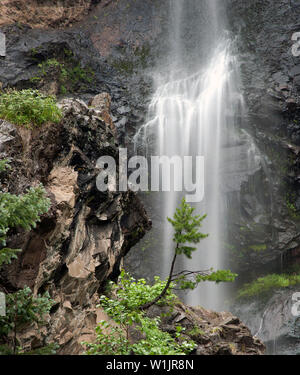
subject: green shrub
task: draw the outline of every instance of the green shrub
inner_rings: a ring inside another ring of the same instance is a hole
[[[60,121],[62,115],[60,110],[57,106],[54,96],[45,96],[37,90],[27,89],[22,91],[10,90],[1,94],[0,95],[0,118],[4,119],[18,125],[22,125],[29,128],[33,126],[40,126],[47,122],[52,122],[56,123]]]
[[[17,258],[17,254],[22,250],[6,248],[7,234],[11,228],[22,228],[26,230],[30,230],[35,227],[37,222],[40,221],[40,216],[49,210],[51,202],[46,196],[46,192],[42,185],[30,188],[25,194],[19,196],[9,193],[0,193],[0,269],[5,264],[10,264],[13,259]],[[34,296],[30,288],[26,287],[16,292],[6,294],[6,315],[0,318],[0,355],[15,354],[23,354],[24,350],[19,345],[17,338],[18,331],[26,324],[35,322],[39,324],[44,324],[43,316],[48,313],[53,304],[48,293],[42,295]],[[28,354],[53,354],[58,346],[54,343],[39,349]],[[10,168],[8,160],[0,160],[0,172]]]
[[[10,331],[14,331],[16,329],[27,323],[36,322],[40,324],[44,324],[43,316],[49,312],[54,302],[51,299],[47,291],[44,296],[37,295],[39,296],[35,297],[29,287],[24,288],[14,293],[10,293],[6,295],[6,314],[4,317],[0,317],[0,335],[7,335]]]
[[[123,329],[119,327],[114,327],[106,321],[100,321],[97,326],[95,330],[97,335],[96,343],[83,343],[87,348],[86,354],[91,355],[130,355],[129,341],[125,336]]]
[[[95,74],[91,67],[81,67],[80,63],[76,59],[73,55],[72,51],[64,50],[64,58],[59,61],[57,59],[53,58],[44,61],[38,65],[39,70],[39,74],[36,76],[31,78],[30,81],[34,83],[41,81],[46,77],[47,78],[52,72],[56,74],[59,85],[60,94],[65,95],[69,92],[73,92],[78,89],[78,85],[82,85],[85,87],[93,81]]]
[[[256,252],[262,252],[267,250],[267,245],[263,244],[259,245],[254,245],[250,246],[250,249]]]
[[[293,275],[285,274],[271,274],[264,277],[261,277],[254,281],[250,283],[244,285],[238,292],[238,298],[249,298],[254,297],[258,295],[265,294],[275,289],[284,288],[298,284],[300,284],[300,274],[291,274]]]
[[[27,193],[19,196],[8,193],[0,193],[0,246],[6,246],[6,235],[10,228],[17,227],[21,227],[26,230],[30,230],[35,227],[37,222],[40,220],[40,216],[48,211],[50,207],[50,200],[45,197],[46,193],[42,185],[37,187],[28,189]]]
[[[153,286],[148,285],[144,279],[137,281],[128,274],[122,271],[118,285],[111,283],[110,288],[113,298],[102,296],[100,305],[111,318],[118,324],[117,328],[107,322],[101,321],[96,329],[97,339],[95,343],[81,343],[87,347],[86,354],[90,354],[107,355],[111,354],[118,355],[126,354],[145,355],[182,355],[190,353],[195,348],[195,344],[192,340],[188,341],[182,338],[179,332],[174,337],[160,329],[160,317],[149,318],[144,311],[140,310],[140,305],[148,302],[161,293],[165,286],[166,282],[157,277]],[[129,327],[134,325],[135,329],[142,333],[143,339],[131,344],[129,340]],[[160,300],[159,304],[168,304],[171,308],[177,297],[169,290],[162,300]]]

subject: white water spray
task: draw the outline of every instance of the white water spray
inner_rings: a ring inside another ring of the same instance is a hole
[[[149,153],[169,156],[204,156],[205,164],[205,197],[203,201],[194,205],[198,214],[208,214],[201,231],[210,235],[199,246],[191,261],[186,260],[181,266],[192,270],[223,269],[224,242],[226,238],[226,182],[224,176],[227,172],[227,179],[231,172],[226,163],[236,159],[242,155],[238,169],[254,169],[256,164],[251,147],[242,146],[237,155],[235,146],[241,144],[241,135],[237,132],[236,123],[243,109],[243,99],[238,89],[238,66],[236,58],[231,53],[231,40],[227,38],[219,38],[219,43],[214,44],[212,56],[204,67],[195,60],[195,66],[190,63],[188,68],[183,61],[184,47],[181,34],[183,5],[181,1],[173,1],[174,9],[171,50],[173,59],[169,66],[168,74],[156,80],[157,89],[149,107],[149,120],[140,130],[134,139],[137,145],[143,144]],[[192,305],[200,304],[205,307],[217,310],[222,310],[226,294],[223,286],[210,283],[205,283],[187,296],[185,301]],[[162,276],[167,277],[173,252],[172,227],[165,221],[163,229],[163,242],[161,246]],[[161,218],[172,217],[184,193],[171,192],[162,194],[160,213]],[[208,3],[212,23],[217,24],[216,6],[217,2],[213,0]],[[199,7],[199,2],[190,1],[190,6]],[[148,147],[154,139],[155,148]],[[195,172],[191,167],[189,173],[194,176]],[[217,27],[213,27],[215,34]]]

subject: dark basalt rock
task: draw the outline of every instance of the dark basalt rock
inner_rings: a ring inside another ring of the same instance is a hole
[[[258,335],[266,345],[268,354],[299,355],[300,351],[300,318],[292,315],[292,306],[295,302],[292,297],[298,291],[297,287],[290,287],[282,290],[278,290],[266,296],[256,296],[256,298],[251,300],[241,301],[232,308],[234,313],[238,315],[244,322],[254,335]]]
[[[292,34],[300,29],[298,22],[299,10],[295,2],[284,0],[275,2],[269,1],[257,1],[245,2],[237,0],[227,0],[227,11],[230,29],[237,38],[236,46],[240,61],[244,95],[248,112],[243,124],[255,141],[265,162],[260,172],[260,181],[265,181],[262,189],[257,188],[258,179],[254,176],[242,185],[239,200],[242,212],[240,219],[232,224],[231,244],[241,256],[240,266],[246,266],[266,264],[292,254],[293,249],[299,247],[299,213],[296,202],[299,196],[298,165],[299,126],[298,125],[300,112],[298,83],[300,60],[292,55]],[[266,245],[265,250],[258,252],[249,250],[254,239],[259,239],[257,244]],[[237,258],[233,254],[233,263]],[[237,231],[237,226],[241,228],[240,232]]]

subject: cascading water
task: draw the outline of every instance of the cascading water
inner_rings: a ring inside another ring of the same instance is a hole
[[[224,24],[220,19],[219,0],[189,0],[185,2],[178,0],[172,0],[169,5],[172,12],[170,31],[170,46],[168,66],[167,70],[155,76],[157,88],[149,108],[148,121],[135,136],[136,148],[142,144],[149,154],[163,156],[203,156],[205,164],[205,193],[203,201],[193,204],[199,214],[208,214],[201,231],[210,235],[199,246],[191,261],[185,260],[181,266],[192,270],[223,269],[225,264],[224,253],[224,245],[226,238],[226,192],[233,189],[234,179],[238,179],[238,191],[242,170],[255,170],[257,164],[255,148],[248,135],[237,131],[237,123],[243,109],[243,101],[238,89],[238,63],[232,52],[232,42],[220,28]],[[205,283],[185,297],[187,303],[195,305],[200,304],[205,307],[217,310],[223,309],[226,292],[223,286],[210,283]],[[166,278],[169,270],[173,249],[171,227],[165,219],[163,229],[163,242],[161,246],[160,262],[163,266],[159,273]],[[161,218],[172,217],[184,193],[172,191],[167,193],[161,193],[159,208]],[[206,34],[197,27],[197,14],[202,16],[202,24],[206,25]],[[235,160],[235,170],[231,171],[228,165],[232,165],[232,160]],[[189,172],[191,178],[195,173],[192,168]],[[192,38],[188,38],[191,31]],[[196,42],[191,44],[191,40]]]

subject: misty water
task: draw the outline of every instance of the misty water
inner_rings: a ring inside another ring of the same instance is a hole
[[[242,184],[261,167],[268,176],[268,168],[264,159],[251,137],[242,126],[246,110],[240,82],[239,61],[235,48],[235,35],[228,33],[226,25],[226,10],[223,2],[216,0],[201,1],[197,0],[180,1],[170,0],[169,5],[168,47],[165,58],[152,73],[154,84],[156,89],[149,107],[146,123],[140,128],[135,137],[135,149],[138,154],[142,152],[148,156],[155,155],[173,157],[195,156],[200,155],[204,157],[204,200],[192,204],[198,214],[208,214],[201,231],[210,234],[208,238],[202,241],[191,260],[182,259],[179,268],[193,270],[228,269],[226,255],[228,205],[230,205],[229,195],[234,193],[237,198]],[[143,198],[153,220],[153,230],[137,248],[144,248],[144,253],[139,256],[132,252],[129,269],[137,277],[146,275],[150,280],[155,274],[165,278],[168,274],[173,252],[172,227],[164,218],[172,217],[182,198],[188,192],[178,192],[171,189],[169,193],[153,193]],[[211,283],[203,283],[195,291],[182,294],[181,298],[190,305],[198,305],[219,311],[231,309],[228,303],[234,297],[236,288],[228,285]],[[267,313],[261,306],[246,306],[232,308],[249,324],[253,334],[263,337],[264,323]],[[194,163],[188,171],[190,178],[195,178],[196,172]],[[274,332],[266,338],[274,342]],[[274,353],[274,347],[272,343],[270,351]],[[174,179],[174,172],[169,178]]]
[[[200,155],[204,157],[204,198],[192,204],[197,214],[207,214],[201,231],[210,235],[199,246],[199,251],[195,252],[191,261],[185,259],[181,265],[186,269],[197,270],[222,269],[226,263],[224,257],[224,244],[226,240],[226,193],[239,188],[244,175],[252,172],[259,166],[259,154],[250,136],[241,131],[240,123],[243,113],[243,98],[239,88],[239,71],[238,60],[234,53],[234,42],[225,30],[221,28],[225,16],[218,7],[218,0],[205,2],[189,1],[185,3],[177,1],[170,1],[170,33],[169,40],[170,50],[165,69],[160,66],[158,71],[154,73],[154,80],[157,88],[149,107],[148,119],[135,136],[136,150],[142,145],[148,156],[153,155],[175,157],[194,156],[188,172],[189,180],[194,181],[197,175],[195,157]],[[187,303],[218,310],[224,309],[224,301],[229,297],[226,286],[212,283],[204,283],[195,291],[190,293],[184,298]],[[161,195],[158,214],[163,218],[172,217],[182,198],[187,192],[177,192],[172,185],[174,173],[169,176],[172,191]],[[162,266],[160,271],[163,277],[167,276],[173,252],[172,235],[172,228],[167,221],[163,224],[161,245],[163,249],[159,261]],[[190,14],[198,10],[202,17],[211,20],[206,26],[205,38],[202,37],[204,30],[198,30],[198,18]],[[186,40],[188,30],[196,46],[202,40],[197,50],[191,50]]]

